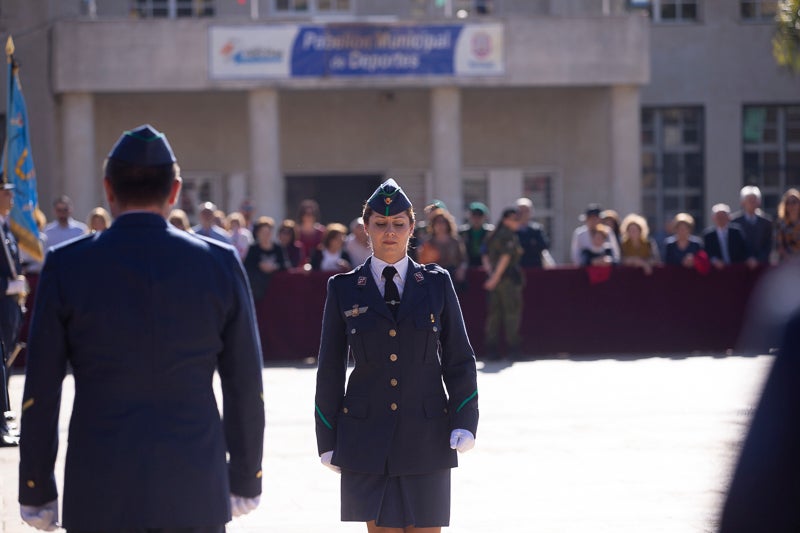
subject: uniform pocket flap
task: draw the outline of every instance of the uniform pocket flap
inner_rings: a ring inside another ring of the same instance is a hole
[[[447,400],[444,397],[438,396],[425,398],[423,406],[427,418],[433,418],[442,417],[448,414]]]

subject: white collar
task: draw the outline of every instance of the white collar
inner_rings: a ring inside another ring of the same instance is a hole
[[[397,271],[396,277],[398,275],[402,283],[405,281],[409,263],[409,258],[406,254],[401,260],[393,264],[388,263],[378,258],[373,255],[371,258],[370,266],[373,276],[376,280],[380,280],[382,276],[383,270],[386,266],[393,266]]]

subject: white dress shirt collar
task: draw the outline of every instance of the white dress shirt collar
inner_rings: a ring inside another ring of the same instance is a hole
[[[384,288],[385,282],[382,276],[383,269],[387,266],[393,266],[397,271],[394,277],[395,283],[402,298],[406,276],[409,264],[409,258],[407,255],[397,262],[393,264],[391,264],[379,259],[373,255],[370,262],[370,268],[374,279],[382,295],[384,294]]]

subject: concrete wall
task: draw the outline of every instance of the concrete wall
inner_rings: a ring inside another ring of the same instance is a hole
[[[54,25],[52,74],[54,91],[59,92],[88,91],[92,92],[239,89],[273,86],[298,88],[411,87],[445,85],[468,86],[526,86],[640,84],[649,81],[649,68],[647,39],[648,23],[641,16],[561,18],[511,18],[506,23],[506,75],[486,78],[475,77],[449,78],[443,76],[388,78],[259,80],[214,81],[208,78],[208,19],[61,21]]]

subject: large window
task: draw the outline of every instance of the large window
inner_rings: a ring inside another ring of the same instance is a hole
[[[700,0],[651,0],[649,8],[651,18],[656,22],[696,22],[699,18],[699,4]]]
[[[778,7],[778,0],[740,0],[740,15],[743,20],[752,21],[770,21],[774,19],[776,15]]]
[[[781,197],[787,188],[800,186],[800,104],[787,106],[745,106],[743,110],[743,169],[744,183],[758,185],[762,192],[762,205],[765,211],[774,213]]]
[[[703,109],[699,107],[678,107],[674,108],[643,108],[642,113],[642,180],[643,210],[654,235],[661,236],[667,223],[679,212],[687,212],[695,218],[698,230],[704,227],[704,186],[705,182],[704,147],[704,118]]]
[[[280,14],[326,14],[347,13],[351,11],[353,0],[274,0],[274,12]]]
[[[205,17],[214,15],[214,0],[131,0],[131,13],[136,16],[148,18],[153,17],[173,18],[180,17]]]

